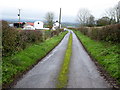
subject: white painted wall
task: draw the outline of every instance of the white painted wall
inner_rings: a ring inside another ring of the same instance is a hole
[[[35,28],[33,26],[29,25],[27,26],[26,26],[22,29],[25,30],[35,30]]]
[[[43,27],[44,23],[40,21],[35,21],[34,24],[34,28],[37,29],[43,29]]]
[[[52,29],[55,30],[59,28],[59,23],[57,22],[56,21],[53,25]]]

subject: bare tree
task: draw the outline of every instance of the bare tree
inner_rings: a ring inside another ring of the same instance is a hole
[[[110,8],[105,12],[106,14],[106,16],[110,18],[110,24],[114,24],[116,21],[116,12],[115,8]]]
[[[118,3],[118,10],[119,22],[120,20],[120,0]]]
[[[119,4],[115,6],[116,18],[118,24],[120,21],[120,3],[117,3]]]
[[[87,24],[88,18],[89,16],[90,18],[90,14],[91,15],[89,10],[84,8],[83,8],[81,9],[80,9],[77,15],[77,19],[80,24],[80,25],[85,26]]]
[[[112,8],[110,8],[105,12],[106,16],[110,18],[110,24],[112,24],[117,22],[118,24],[120,21],[120,1],[117,5]]]
[[[52,29],[54,17],[54,13],[53,12],[49,12],[47,13],[46,14],[45,19],[47,22],[49,28]]]

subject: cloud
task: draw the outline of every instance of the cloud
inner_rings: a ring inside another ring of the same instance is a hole
[[[71,20],[68,19],[72,19],[68,17],[72,17],[76,18],[76,15],[80,8],[88,8],[95,17],[98,18],[104,13],[104,10],[110,7],[112,7],[116,4],[117,4],[119,0],[1,0],[0,11],[2,8],[2,16],[7,17],[7,16],[16,17],[19,8],[21,9],[21,13],[23,18],[40,18],[44,19],[44,15],[49,11],[51,11],[55,13],[57,19],[59,15],[59,8],[62,8],[62,15],[64,18],[63,22],[64,21],[66,20],[70,21],[73,21],[73,19]]]

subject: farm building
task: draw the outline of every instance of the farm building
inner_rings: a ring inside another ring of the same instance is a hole
[[[57,30],[59,27],[59,22],[57,20],[53,25],[52,29],[55,30]]]
[[[19,27],[24,29],[22,30],[34,30],[38,29],[41,30],[39,29],[49,30],[49,28],[44,28],[43,25],[44,27],[44,23],[40,21],[35,21],[34,23],[28,22],[19,22],[21,23],[17,22],[12,24],[9,24],[9,26],[18,28],[19,28]]]
[[[13,23],[13,26],[17,28],[20,28],[18,27],[23,28],[25,23],[26,22],[15,22],[17,23]]]
[[[27,21],[24,25],[23,31],[24,30],[35,30],[34,25],[34,23],[28,22]]]
[[[34,23],[28,22],[26,22],[24,26],[29,26],[27,25],[34,26]]]
[[[37,29],[43,29],[43,27],[44,23],[40,21],[35,21],[34,24],[34,28]]]
[[[25,30],[35,30],[35,28],[33,26],[29,25],[27,26],[26,26],[22,29]]]

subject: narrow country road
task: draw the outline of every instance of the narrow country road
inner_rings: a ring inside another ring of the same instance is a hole
[[[66,50],[69,36],[70,33],[68,33],[63,39],[57,47],[49,54],[42,60],[31,70],[25,75],[23,77],[20,81],[18,81],[16,85],[15,84],[14,88],[55,88],[56,81],[58,73],[59,73],[60,67],[62,63],[64,58],[65,50]]]
[[[91,59],[87,53],[84,49],[82,45],[79,41],[74,33],[74,32],[71,31],[73,36],[72,50],[72,54],[70,62],[69,71],[68,79],[69,77],[67,88],[108,88],[110,87],[108,83],[102,78],[97,70],[97,68],[94,63]],[[57,77],[63,61],[65,53],[67,46],[68,40],[70,33],[71,32],[69,32],[55,49],[43,59],[31,70],[25,75],[24,75],[22,79],[18,81],[14,88],[55,88]]]
[[[69,69],[69,73],[68,88],[108,88],[110,87],[100,75],[97,70],[97,68],[87,53],[84,49],[82,45],[79,41],[75,34],[72,31],[73,36],[73,40],[72,53],[70,65]]]

